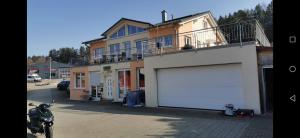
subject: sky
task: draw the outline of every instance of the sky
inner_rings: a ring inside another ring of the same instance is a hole
[[[48,55],[49,50],[54,49],[58,49],[64,47],[71,47],[78,48],[82,46],[81,42],[90,40],[102,37],[101,34],[122,17],[142,21],[148,22],[153,24],[161,22],[161,11],[166,10],[169,18],[172,13],[174,18],[176,18],[204,11],[210,10],[216,19],[221,15],[227,15],[241,9],[249,9],[253,8],[258,4],[263,4],[267,5],[272,0],[27,0],[27,56],[38,55]]]

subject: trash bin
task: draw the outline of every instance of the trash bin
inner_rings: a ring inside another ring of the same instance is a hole
[[[131,91],[127,93],[127,97],[126,98],[127,102],[127,106],[130,107],[134,107],[132,106],[136,105],[137,99],[137,93],[132,91]]]

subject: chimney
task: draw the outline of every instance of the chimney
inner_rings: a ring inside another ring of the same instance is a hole
[[[168,21],[167,20],[167,13],[164,9],[161,13],[162,15],[162,22]]]

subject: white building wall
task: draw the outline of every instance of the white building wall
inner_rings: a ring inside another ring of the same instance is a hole
[[[184,52],[180,53],[170,54],[166,54],[162,56],[157,56],[145,57],[144,61],[145,75],[146,106],[151,107],[158,107],[157,94],[157,85],[156,70],[160,68],[180,67],[191,66],[212,65],[216,64],[220,64],[241,63],[242,67],[242,73],[243,87],[245,95],[245,107],[250,109],[254,109],[256,114],[261,114],[260,106],[259,89],[258,80],[257,63],[257,59],[256,46],[251,44],[252,45],[246,45],[242,47],[237,46],[235,47],[219,47],[204,49],[197,51]]]

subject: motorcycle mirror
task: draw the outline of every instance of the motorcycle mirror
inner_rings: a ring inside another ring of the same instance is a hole
[[[27,104],[30,106],[36,106],[32,103]]]

